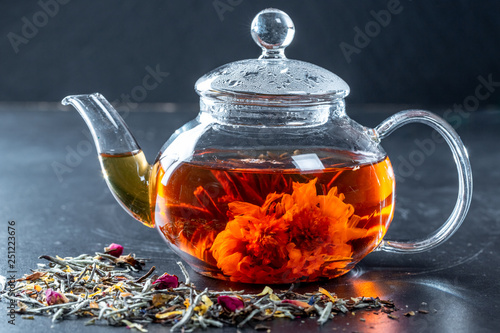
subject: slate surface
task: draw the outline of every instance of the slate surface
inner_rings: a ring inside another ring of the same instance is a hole
[[[302,331],[471,332],[491,332],[497,329],[500,296],[498,278],[500,274],[499,238],[500,234],[499,167],[500,111],[482,111],[463,118],[457,130],[468,148],[474,173],[474,196],[470,211],[463,225],[448,242],[426,253],[411,255],[371,253],[351,273],[325,283],[302,284],[297,286],[298,291],[316,290],[320,286],[335,292],[342,297],[376,295],[393,300],[400,309],[398,321],[385,316],[359,312],[355,315],[340,315],[319,329],[314,319],[278,320],[269,323],[273,332],[284,332],[294,329]],[[5,106],[0,109],[0,224],[0,275],[7,275],[7,221],[16,221],[16,273],[18,278],[42,261],[36,258],[42,254],[70,256],[102,250],[105,245],[114,242],[122,243],[128,251],[150,258],[159,271],[182,275],[176,264],[177,258],[156,232],[137,223],[120,208],[106,187],[84,124],[76,112],[26,110]],[[397,176],[396,216],[386,238],[399,239],[422,237],[434,230],[450,213],[456,199],[456,172],[450,153],[444,144],[434,143],[434,150],[425,155],[424,161],[410,173],[404,165],[413,151],[421,149],[416,143],[430,137],[431,132],[422,125],[411,125],[398,130],[382,143],[392,160]],[[176,112],[131,112],[126,120],[151,161],[163,143],[175,129],[196,115],[196,108],[179,106]],[[24,321],[18,316],[14,326],[7,324],[7,303],[0,303],[0,332],[50,331],[55,332],[120,332],[126,329],[103,326],[83,326],[82,320],[70,320],[52,325],[46,316]],[[370,107],[351,107],[348,112],[363,125],[374,126],[397,110],[389,106],[369,113]],[[241,285],[205,278],[189,270],[193,280],[199,288],[260,290],[262,286]],[[417,310],[422,302],[426,302],[430,311],[427,315],[419,314],[410,318],[401,315],[408,310]],[[59,175],[54,171],[54,162],[68,166],[67,172]],[[148,332],[166,332],[166,328],[159,325],[151,325]],[[71,151],[79,151],[79,158],[67,159]],[[206,332],[235,332],[233,327]],[[240,331],[253,331],[249,328]]]

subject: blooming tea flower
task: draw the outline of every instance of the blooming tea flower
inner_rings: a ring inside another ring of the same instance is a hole
[[[122,255],[124,247],[119,244],[113,243],[106,247],[105,248],[105,253],[109,254],[115,257],[119,257]]]
[[[291,282],[302,279],[309,279],[313,280],[319,276],[329,276],[331,272],[344,270],[352,260],[353,249],[350,241],[369,236],[371,231],[355,227],[359,217],[355,215],[353,206],[343,202],[345,195],[337,193],[337,187],[332,187],[326,195],[318,195],[316,187],[317,177],[306,183],[294,182],[292,194],[282,193],[269,193],[261,206],[241,201],[229,202],[229,209],[233,219],[228,222],[225,229],[217,235],[211,248],[218,267],[233,281],[253,283],[278,283]],[[378,228],[372,232],[379,232]]]
[[[166,273],[153,282],[155,289],[161,289],[176,288],[179,286],[178,277],[174,275],[171,275]]]

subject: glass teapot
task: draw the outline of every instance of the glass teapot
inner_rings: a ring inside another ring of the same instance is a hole
[[[85,120],[93,135],[106,181],[118,202],[135,218],[150,227],[155,227],[169,246],[196,271],[210,277],[248,283],[285,283],[333,278],[345,273],[371,251],[414,253],[431,249],[449,238],[461,224],[469,208],[472,191],[471,169],[466,150],[453,128],[441,118],[427,111],[413,110],[399,112],[373,129],[358,124],[346,115],[344,100],[350,88],[341,78],[327,70],[309,63],[285,58],[285,49],[293,39],[295,28],[288,14],[276,9],[265,9],[255,17],[251,26],[252,37],[262,49],[261,57],[226,64],[201,77],[194,86],[200,97],[201,111],[197,117],[175,132],[163,146],[154,163],[150,165],[121,117],[101,94],[67,96],[62,103],[73,105]],[[379,142],[400,126],[418,121],[431,126],[445,138],[453,153],[459,176],[459,193],[455,208],[446,222],[426,239],[409,242],[383,240],[394,214],[395,178],[390,161]]]

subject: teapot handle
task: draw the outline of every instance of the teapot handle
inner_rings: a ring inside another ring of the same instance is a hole
[[[377,249],[388,252],[399,253],[416,253],[425,251],[434,248],[452,236],[455,231],[459,228],[465,218],[471,202],[472,192],[472,173],[467,151],[458,135],[450,124],[440,117],[430,112],[421,110],[407,110],[399,112],[385,120],[374,129],[376,136],[379,140],[384,138],[403,125],[416,122],[428,125],[442,135],[450,147],[457,166],[459,183],[458,196],[455,206],[451,214],[443,225],[437,230],[424,239],[420,239],[415,241],[402,242],[387,240],[383,240]]]

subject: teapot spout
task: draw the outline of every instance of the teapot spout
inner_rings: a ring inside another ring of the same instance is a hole
[[[146,159],[144,154],[125,123],[119,114],[101,94],[95,93],[88,95],[76,95],[68,96],[62,100],[62,105],[72,105],[84,119],[91,132],[94,140],[105,179],[107,184],[114,196],[124,209],[135,218],[149,227],[154,227],[151,211],[149,187],[151,168]]]

